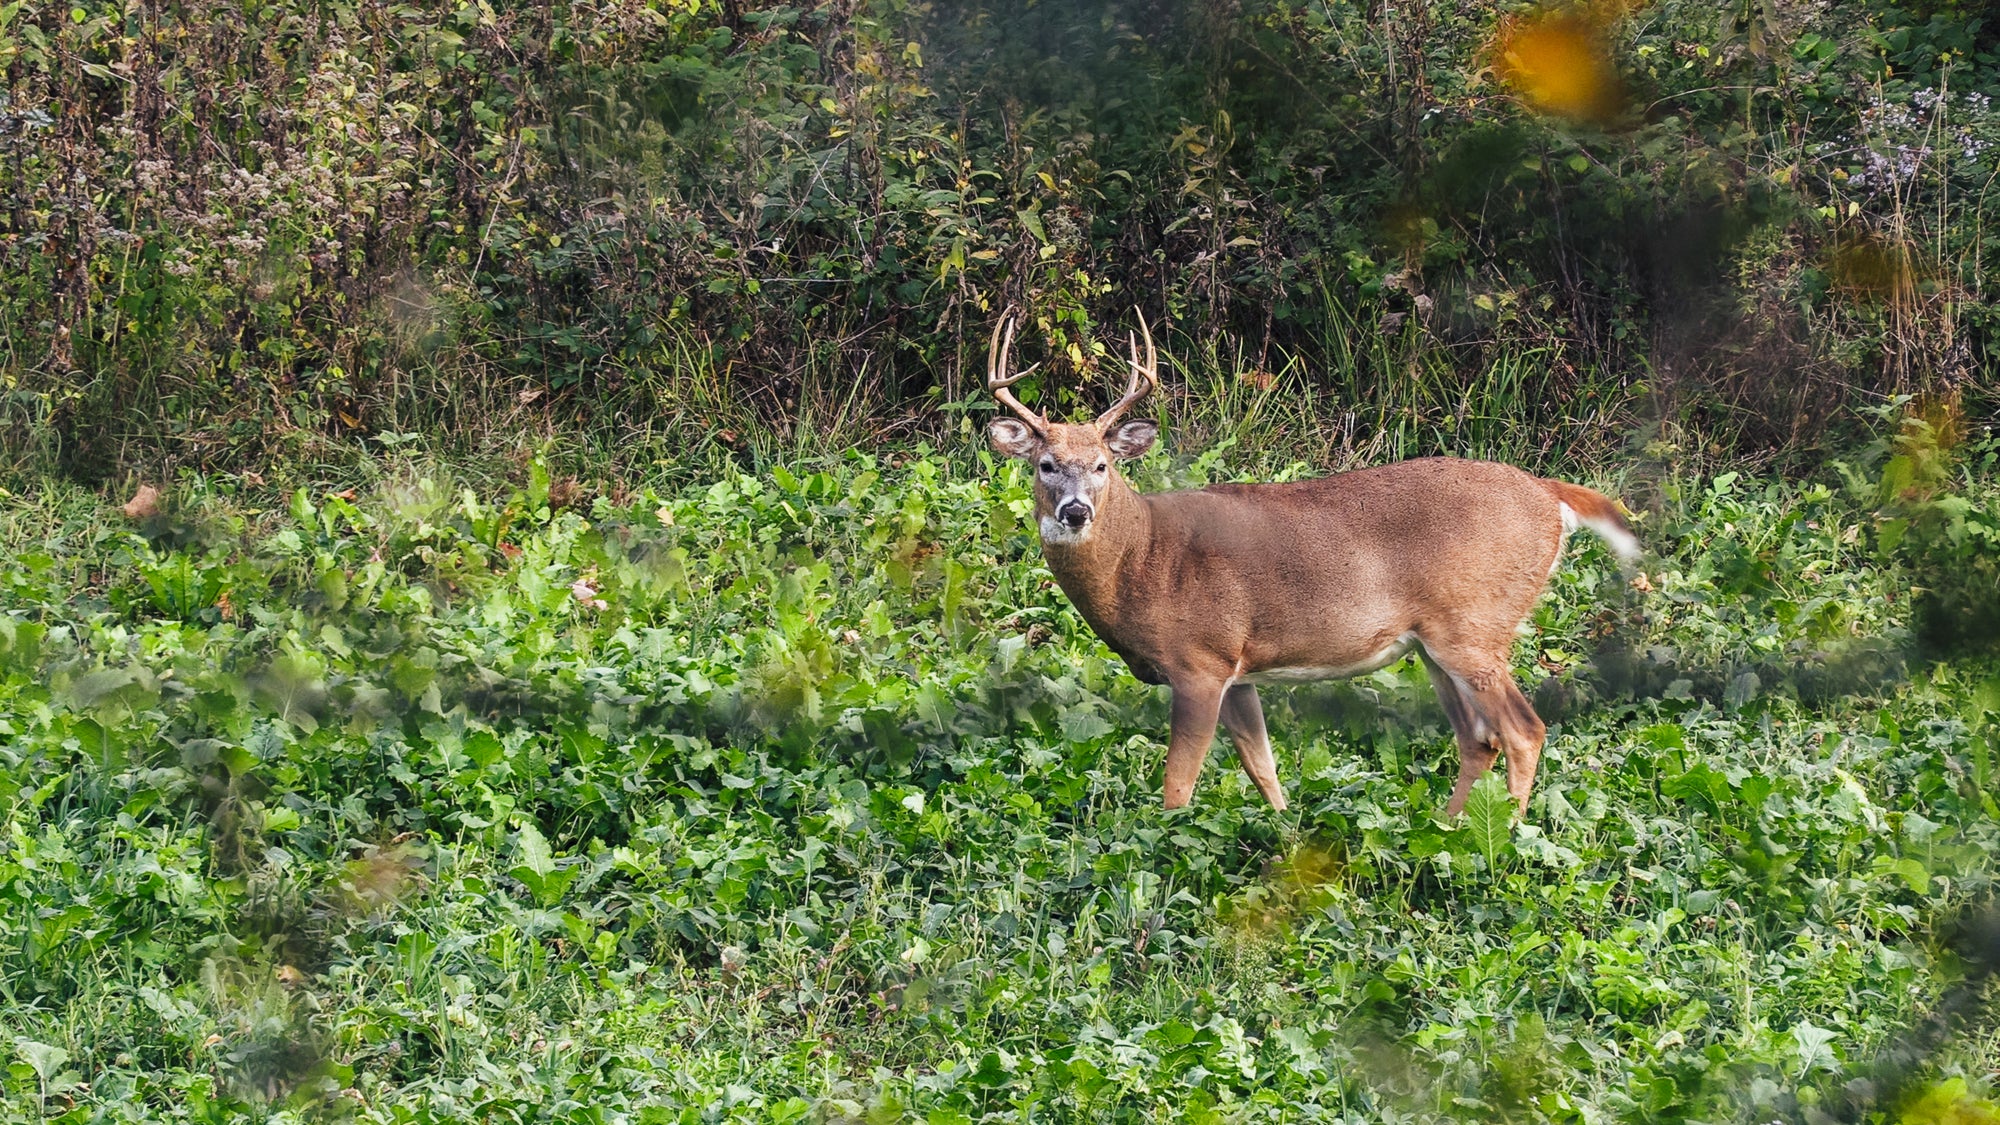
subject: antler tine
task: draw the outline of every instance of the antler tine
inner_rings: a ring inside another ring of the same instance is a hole
[[[1143,312],[1138,312],[1139,326],[1146,345],[1146,357],[1143,364],[1139,358],[1138,339],[1128,331],[1128,363],[1132,371],[1126,392],[1121,399],[1099,416],[1096,423],[1101,430],[1108,431],[1131,406],[1144,399],[1158,386],[1157,351]]]
[[[989,345],[987,388],[1004,405],[1008,407],[1025,421],[1039,434],[1045,433],[1047,420],[1026,407],[1007,389],[1036,370],[1041,364],[1036,364],[1011,375],[1004,374],[1011,352],[1016,323],[1011,305],[995,326]]]

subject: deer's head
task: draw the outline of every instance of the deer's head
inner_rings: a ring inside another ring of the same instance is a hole
[[[1026,460],[1033,470],[1037,517],[1042,540],[1049,544],[1079,544],[1090,538],[1108,489],[1118,477],[1116,461],[1142,455],[1157,438],[1158,426],[1148,419],[1119,420],[1124,413],[1158,386],[1157,353],[1143,316],[1139,317],[1146,353],[1141,362],[1138,338],[1128,335],[1130,379],[1124,396],[1093,421],[1073,424],[1053,422],[1023,406],[1008,388],[1035,370],[1034,366],[1015,373],[1007,373],[1016,322],[1009,311],[995,327],[989,346],[987,387],[1018,418],[996,417],[989,425],[989,439],[996,452]]]

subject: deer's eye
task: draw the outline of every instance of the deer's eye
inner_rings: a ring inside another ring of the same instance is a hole
[[[1108,463],[1100,461],[1095,467],[1095,472],[1102,473],[1106,471]]]
[[[1044,460],[1040,465],[1040,470],[1044,473],[1053,474],[1056,470],[1056,464],[1051,460]]]

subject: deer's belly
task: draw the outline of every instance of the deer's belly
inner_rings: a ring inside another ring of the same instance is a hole
[[[1247,672],[1237,677],[1237,681],[1258,684],[1294,683],[1346,678],[1374,671],[1401,659],[1415,644],[1415,635],[1405,633],[1387,646],[1350,663],[1340,664],[1295,664],[1269,667]]]

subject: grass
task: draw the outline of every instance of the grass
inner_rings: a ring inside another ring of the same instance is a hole
[[[460,348],[411,348],[378,418],[365,427],[256,415],[250,405],[195,425],[136,400],[115,408],[88,449],[60,448],[60,429],[23,417],[4,436],[15,455],[0,471],[0,488],[32,494],[49,476],[125,488],[141,475],[239,476],[276,488],[369,485],[390,465],[429,461],[480,488],[499,488],[538,455],[553,473],[617,494],[646,485],[668,490],[759,466],[836,464],[850,449],[972,443],[994,404],[970,369],[949,380],[963,395],[950,402],[942,389],[888,410],[880,372],[841,370],[832,358],[801,361],[790,397],[745,396],[717,356],[685,334],[670,334],[644,359],[608,365],[600,385],[548,388],[530,377],[493,374]],[[1427,340],[1412,327],[1386,333],[1379,314],[1341,303],[1330,285],[1324,290],[1327,364],[1274,345],[1258,356],[1237,341],[1232,351],[1162,328],[1164,386],[1151,407],[1175,423],[1183,447],[1227,451],[1240,464],[1309,464],[1325,471],[1436,454],[1489,457],[1533,468],[1604,461],[1650,445],[1648,457],[1715,462],[1739,455],[1727,434],[1685,431],[1650,390],[1521,339],[1455,349]],[[1102,323],[1084,372],[1062,356],[1022,356],[1021,363],[1048,360],[1051,371],[1025,385],[1030,401],[1064,416],[1095,414],[1122,385],[1120,324]]]
[[[12,1053],[0,1082],[6,1120],[262,1119],[651,1121],[1308,1120],[1708,1121],[1882,1115],[1905,1121],[1991,1120],[2000,1056],[1977,940],[1952,928],[1992,891],[2000,669],[1989,647],[1925,651],[1911,633],[1912,594],[1939,557],[1887,542],[1933,524],[1875,486],[1909,475],[1884,450],[1843,486],[1663,473],[1649,483],[1644,591],[1628,585],[1594,543],[1573,546],[1517,655],[1554,730],[1527,821],[1440,820],[1456,754],[1416,664],[1269,699],[1291,811],[1274,815],[1219,754],[1187,811],[1157,809],[1165,708],[1085,631],[1041,567],[1018,468],[916,449],[585,497],[533,460],[467,487],[407,454],[359,489],[269,494],[224,476],[184,480],[162,513],[128,522],[97,497],[49,484],[0,508],[0,1038]],[[1928,462],[1943,543],[2000,525],[1995,477]],[[1137,467],[1145,488],[1233,475],[1228,453]]]

